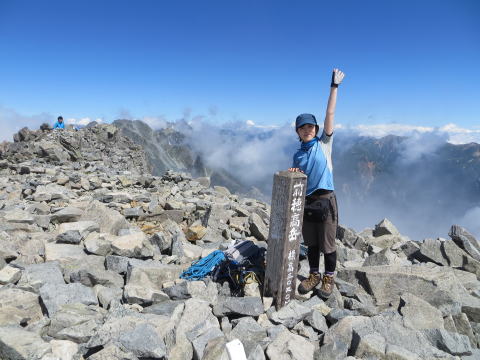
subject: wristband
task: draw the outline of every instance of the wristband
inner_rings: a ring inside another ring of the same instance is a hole
[[[338,84],[335,83],[335,72],[336,71],[332,72],[331,83],[331,87],[333,87],[338,88]]]

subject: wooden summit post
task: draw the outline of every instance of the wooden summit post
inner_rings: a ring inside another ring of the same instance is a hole
[[[264,295],[273,297],[277,309],[284,306],[295,297],[298,262],[303,219],[304,205],[306,189],[306,175],[299,172],[280,171],[274,175],[268,243],[264,289]]]

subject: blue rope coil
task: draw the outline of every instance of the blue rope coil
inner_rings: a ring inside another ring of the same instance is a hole
[[[224,260],[225,260],[225,256],[223,252],[219,250],[215,250],[207,256],[192,263],[192,265],[180,275],[180,278],[188,280],[198,280],[202,279],[211,273],[215,268],[219,264]]]

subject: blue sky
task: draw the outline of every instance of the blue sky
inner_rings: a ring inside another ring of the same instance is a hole
[[[281,124],[292,121],[299,112],[311,112],[323,116],[328,94],[331,68],[340,67],[347,75],[340,90],[336,120],[346,126],[387,124],[392,123],[438,127],[451,123],[470,129],[480,129],[480,2],[474,0],[436,1],[233,1],[34,1],[0,0],[0,111],[0,123],[62,115],[67,118],[113,120],[120,117],[178,119],[184,116],[206,115],[212,121],[250,120],[260,125]]]

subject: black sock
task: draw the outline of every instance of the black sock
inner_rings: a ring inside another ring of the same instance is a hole
[[[330,273],[334,273],[336,268],[337,256],[336,251],[328,254],[324,254],[325,268],[325,272]]]
[[[314,273],[314,272],[318,273],[319,271],[320,252],[318,247],[308,247],[307,255],[310,269],[310,273]]]

